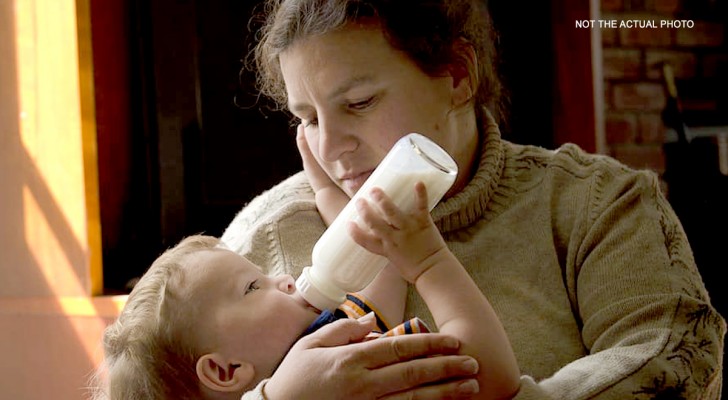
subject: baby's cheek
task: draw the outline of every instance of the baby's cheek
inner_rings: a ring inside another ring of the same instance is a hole
[[[281,311],[280,316],[276,326],[276,330],[280,331],[283,336],[288,340],[294,341],[298,339],[303,332],[315,321],[318,316],[314,309],[296,304],[292,304]]]

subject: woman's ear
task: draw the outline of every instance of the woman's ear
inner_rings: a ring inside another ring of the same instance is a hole
[[[470,43],[463,39],[454,42],[453,50],[456,57],[448,69],[453,80],[453,85],[452,102],[454,106],[459,106],[471,100],[473,97],[479,82],[477,56],[474,48]]]
[[[213,391],[224,392],[235,392],[242,391],[253,382],[255,371],[253,365],[244,361],[230,360],[217,353],[206,354],[199,358],[196,364],[196,370],[198,378],[202,384]]]

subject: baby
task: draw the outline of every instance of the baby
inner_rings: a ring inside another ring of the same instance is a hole
[[[273,373],[292,345],[314,325],[320,325],[320,312],[307,304],[298,294],[292,276],[266,276],[249,260],[221,247],[217,239],[200,235],[187,238],[158,258],[135,286],[118,320],[105,331],[104,340],[109,397],[117,398],[175,398],[236,399]],[[477,377],[482,398],[510,398],[518,391],[519,371],[508,340],[487,300],[446,245],[429,215],[425,185],[419,182],[415,187],[416,209],[409,214],[398,209],[381,189],[373,188],[370,202],[362,199],[357,205],[361,222],[350,224],[349,231],[355,241],[370,251],[387,257],[395,271],[416,288],[429,307],[440,332],[456,337],[461,343],[461,351],[492,367],[479,370]],[[350,300],[368,299],[383,312],[378,317],[386,328],[385,315],[391,316],[403,311],[403,296],[391,296],[391,279],[377,279],[359,295],[353,295]],[[400,298],[401,304],[378,304],[390,297]]]

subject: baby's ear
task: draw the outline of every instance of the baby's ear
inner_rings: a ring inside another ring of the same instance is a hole
[[[196,364],[196,370],[198,378],[206,387],[214,391],[223,392],[237,392],[241,391],[252,383],[255,373],[253,365],[244,361],[234,360],[230,360],[218,353],[206,354],[199,358]]]

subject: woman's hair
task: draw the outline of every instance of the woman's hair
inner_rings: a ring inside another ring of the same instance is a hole
[[[105,329],[103,339],[104,361],[92,379],[93,398],[118,400],[155,399],[201,399],[202,395],[196,373],[196,362],[201,355],[191,334],[197,315],[194,302],[190,301],[184,271],[185,259],[190,255],[200,251],[214,249],[220,241],[210,236],[194,235],[186,238],[156,259],[132,290],[122,312],[113,324]]]
[[[348,23],[372,18],[380,24],[390,45],[408,55],[422,71],[432,76],[440,75],[451,64],[460,58],[456,44],[463,41],[471,45],[476,52],[477,62],[477,71],[471,71],[477,85],[473,99],[478,117],[482,119],[482,108],[486,106],[497,121],[504,116],[504,91],[498,74],[495,46],[495,32],[484,0],[266,0],[263,11],[265,16],[258,34],[256,47],[251,54],[254,58],[247,66],[256,70],[258,89],[265,95],[273,99],[280,108],[286,108],[287,96],[279,62],[280,55],[299,39],[327,33],[339,29]]]

